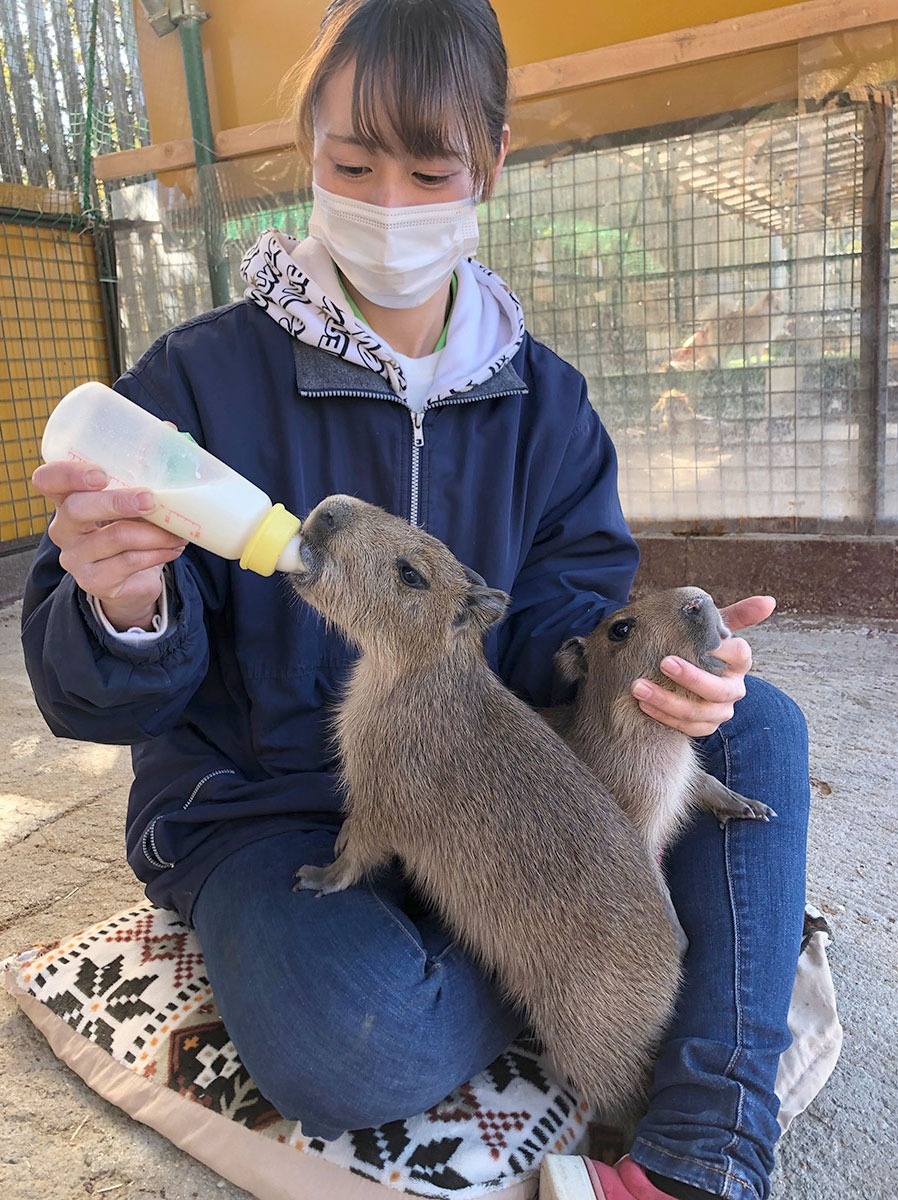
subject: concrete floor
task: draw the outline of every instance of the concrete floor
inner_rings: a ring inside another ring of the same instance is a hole
[[[814,792],[809,857],[808,899],[824,911],[835,934],[829,955],[845,1034],[842,1057],[827,1087],[782,1139],[772,1200],[893,1200],[898,1193],[898,1102],[898,955],[896,951],[895,859],[898,830],[898,621],[872,624],[829,618],[776,617],[750,633],[758,673],[786,689],[801,703],[809,719]],[[36,711],[22,663],[18,637],[19,605],[0,608],[0,724],[5,752],[0,767],[0,957],[85,927],[133,903],[142,893],[124,863],[122,835],[129,767],[125,749],[55,741]],[[63,1200],[90,1195],[119,1200],[238,1200],[242,1192],[92,1094],[78,1078],[62,1065],[5,993],[0,993],[0,1195],[6,1200]]]

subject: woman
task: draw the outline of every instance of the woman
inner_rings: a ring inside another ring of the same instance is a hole
[[[116,386],[133,400],[182,428],[294,512],[305,513],[327,493],[350,492],[420,523],[513,600],[509,616],[486,648],[504,681],[535,705],[549,701],[552,653],[567,636],[586,632],[628,596],[638,557],[617,499],[615,454],[577,372],[529,337],[516,301],[497,277],[467,257],[477,247],[475,201],[490,194],[507,152],[507,62],[496,19],[486,0],[336,0],[294,81],[300,141],[311,154],[314,192],[309,238],[301,243],[269,230],[245,258],[246,300],[198,317],[163,337]],[[135,774],[127,820],[128,858],[154,903],[175,909],[195,926],[225,1025],[261,1092],[308,1134],[327,1138],[422,1111],[488,1064],[520,1030],[521,1021],[394,873],[321,902],[290,887],[296,865],[331,859],[340,816],[326,718],[347,669],[348,651],[280,582],[249,576],[139,519],[154,501],[138,489],[104,492],[104,472],[76,463],[39,467],[33,482],[58,508],[31,572],[24,611],[24,646],[36,695],[50,727],[61,736],[132,744]],[[801,932],[808,788],[804,723],[791,700],[746,674],[750,649],[735,637],[719,651],[728,668],[720,679],[674,658],[664,668],[690,691],[685,698],[641,680],[633,688],[646,714],[701,739],[708,767],[738,791],[769,801],[780,815],[770,826],[699,818],[668,857],[672,895],[690,942],[682,1004],[659,1059],[650,1106],[629,1156],[616,1169],[591,1163],[584,1196],[766,1197],[777,1128],[773,1086],[779,1054],[788,1046],[787,1012]],[[767,617],[774,602],[757,596],[728,610],[736,629]]]

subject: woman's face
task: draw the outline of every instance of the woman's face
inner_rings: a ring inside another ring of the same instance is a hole
[[[352,97],[355,63],[350,62],[327,81],[321,89],[316,106],[312,168],[314,182],[326,191],[386,208],[463,200],[473,195],[472,178],[466,165],[454,156],[415,160],[399,142],[388,151],[367,151],[353,135]]]

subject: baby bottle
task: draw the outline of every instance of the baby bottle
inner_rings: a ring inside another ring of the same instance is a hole
[[[44,462],[70,460],[95,462],[109,474],[108,488],[137,487],[153,491],[157,507],[143,518],[226,559],[238,559],[241,567],[267,577],[277,570],[289,572],[303,570],[299,554],[299,519],[271,499],[260,489],[195,443],[190,437],[169,426],[102,383],[92,381],[81,384],[65,395],[50,415],[42,438],[41,451]]]

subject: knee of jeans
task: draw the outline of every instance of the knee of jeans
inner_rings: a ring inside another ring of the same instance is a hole
[[[737,705],[734,717],[738,717],[741,713],[753,722],[758,722],[762,728],[771,728],[777,735],[781,733],[803,740],[807,738],[807,723],[803,712],[797,703],[786,693],[766,680],[749,674],[745,679],[746,695]]]
[[[384,1040],[368,1037],[362,1028],[354,1035],[348,1031],[344,1043],[326,1052],[326,1039],[319,1036],[295,1042],[281,1055],[272,1055],[252,1072],[257,1088],[285,1119],[298,1121],[305,1135],[332,1140],[348,1130],[374,1127],[425,1111],[461,1082],[451,1077],[444,1061],[436,1069],[430,1052],[424,1064],[416,1052],[417,1041],[406,1028],[404,1040]]]

